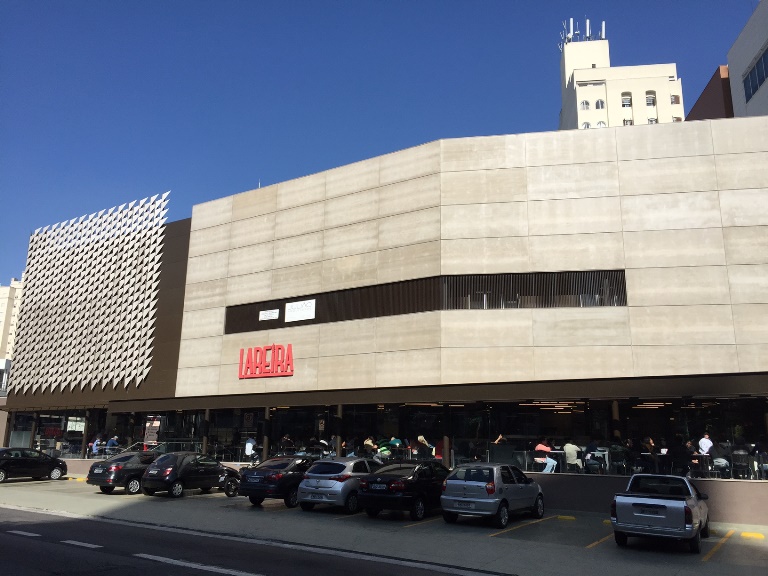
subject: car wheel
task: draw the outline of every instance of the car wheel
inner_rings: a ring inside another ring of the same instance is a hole
[[[200,488],[201,492],[202,493],[206,494],[210,492],[212,489],[211,485],[206,487],[204,487]]]
[[[224,486],[224,491],[227,497],[234,497],[238,495],[239,487],[237,480],[233,479],[228,479]]]
[[[170,496],[174,498],[178,498],[183,496],[184,487],[181,481],[177,480],[172,483],[168,491]]]
[[[142,488],[142,492],[143,494],[148,496],[152,496],[155,494],[156,490],[148,488]]]
[[[457,522],[458,518],[458,514],[450,512],[443,512],[443,518],[446,523],[452,524]]]
[[[626,547],[627,545],[628,538],[626,534],[622,532],[615,531],[614,536],[616,543],[619,547]]]
[[[415,521],[419,521],[423,520],[426,514],[426,508],[425,503],[422,497],[416,497],[413,503],[412,507],[410,511],[410,516],[411,520]]]
[[[4,470],[0,470],[0,483],[4,483],[7,478],[7,472]]]
[[[356,514],[359,510],[359,503],[358,499],[357,492],[353,491],[347,497],[344,504],[344,512],[347,514]]]
[[[701,537],[704,538],[709,538],[710,536],[710,529],[708,517],[706,521],[706,522],[701,530]]]
[[[125,487],[126,493],[133,495],[138,494],[141,490],[141,484],[140,479],[136,478],[131,478],[127,483]]]
[[[298,488],[293,488],[284,499],[284,503],[286,507],[291,508],[295,508],[298,504]]]
[[[314,503],[308,502],[302,502],[301,501],[300,506],[303,511],[311,511],[314,509],[315,505]]]
[[[531,511],[531,515],[535,518],[541,519],[544,515],[544,506],[543,497],[540,493],[537,498]]]
[[[688,541],[690,552],[698,554],[701,550],[701,529]]]
[[[495,527],[502,529],[508,525],[509,519],[509,513],[508,506],[506,502],[500,503],[496,513],[494,516],[494,523]]]
[[[371,518],[374,518],[378,516],[378,515],[381,511],[381,509],[375,508],[366,508],[365,511],[367,515]]]
[[[260,505],[263,503],[264,499],[265,498],[253,496],[249,496],[249,500],[251,504],[255,506]]]
[[[54,468],[53,468],[49,474],[49,478],[52,480],[57,480],[61,478],[63,474],[62,468],[56,467]]]
[[[114,490],[114,486],[100,486],[99,488],[102,493],[107,494],[111,494]]]

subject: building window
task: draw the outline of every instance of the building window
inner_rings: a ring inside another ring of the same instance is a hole
[[[633,120],[631,119],[624,119],[623,124],[625,125],[623,126],[628,126],[633,125]]]
[[[606,123],[603,121],[598,121],[596,126],[599,128],[606,127]]]
[[[648,118],[648,124],[656,124],[658,123],[658,119],[656,118]]]
[[[605,108],[605,104],[604,100],[600,99],[596,101],[595,109],[603,109]]]
[[[580,109],[586,111],[586,110],[590,110],[590,106],[589,101],[585,100],[582,100],[580,104]]]
[[[625,108],[631,108],[632,106],[632,100],[631,93],[627,92],[623,93],[622,94],[622,107]]]
[[[591,124],[588,122],[584,122],[581,127],[583,128],[581,129],[587,129],[591,128]]]
[[[768,76],[768,48],[757,60],[755,64],[749,71],[743,81],[744,85],[745,99],[748,103],[760,87],[764,84],[766,79]]]
[[[656,105],[656,95],[655,91],[647,91],[646,94],[646,106],[648,106],[652,107]]]
[[[680,104],[680,96],[678,95],[672,95],[670,96],[671,104]]]

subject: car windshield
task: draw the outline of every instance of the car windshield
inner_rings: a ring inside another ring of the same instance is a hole
[[[409,476],[413,473],[417,466],[418,465],[400,464],[396,464],[394,465],[384,466],[376,471],[375,474],[385,474],[405,477]]]
[[[318,462],[311,467],[308,471],[308,474],[337,474],[343,471],[346,467],[345,463],[333,462]]]
[[[107,461],[108,463],[113,464],[117,464],[124,463],[130,460],[134,455],[130,453],[126,454],[123,454],[112,458]]]
[[[491,468],[479,467],[467,467],[465,468],[459,468],[455,470],[449,475],[448,480],[452,480],[472,482],[480,482],[487,483],[492,481],[493,471]]]
[[[172,466],[176,465],[177,461],[177,454],[165,454],[156,460],[155,463],[158,467],[167,466]]]
[[[268,460],[260,464],[257,468],[260,469],[277,470],[281,470],[287,468],[293,460],[287,459],[283,460]]]

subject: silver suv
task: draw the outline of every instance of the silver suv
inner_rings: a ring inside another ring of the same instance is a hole
[[[504,528],[508,525],[510,511],[529,511],[536,519],[544,516],[543,494],[540,486],[515,466],[504,464],[480,462],[460,465],[453,470],[443,483],[441,502],[445,522],[450,523],[456,522],[460,514],[466,515],[492,517],[495,525],[500,528]]]
[[[342,457],[316,461],[305,474],[298,490],[298,500],[303,511],[311,511],[316,504],[326,504],[343,506],[345,513],[350,514],[356,513],[359,509],[358,498],[359,479],[377,470],[382,465],[373,459],[350,457]]]

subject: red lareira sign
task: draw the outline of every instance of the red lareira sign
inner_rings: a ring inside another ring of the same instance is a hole
[[[240,349],[239,372],[239,379],[292,376],[294,372],[292,345],[273,344],[266,346]]]

